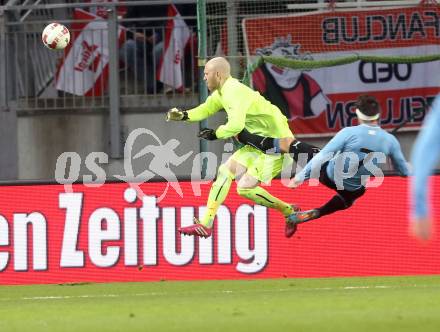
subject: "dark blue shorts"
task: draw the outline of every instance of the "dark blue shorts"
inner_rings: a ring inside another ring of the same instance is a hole
[[[327,161],[321,168],[319,180],[322,184],[331,189],[337,192],[337,194],[341,196],[346,202],[349,205],[353,204],[354,201],[360,197],[366,192],[366,188],[362,186],[362,187],[354,191],[345,190],[345,189],[341,190],[338,190],[336,185],[333,181],[333,180],[328,177],[326,170],[329,163],[329,161]]]

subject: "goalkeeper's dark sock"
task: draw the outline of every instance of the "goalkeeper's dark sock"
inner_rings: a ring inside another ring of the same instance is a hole
[[[344,199],[339,195],[336,195],[325,204],[322,207],[318,208],[319,214],[319,216],[324,216],[335,212],[341,210],[345,209],[348,207]]]
[[[289,204],[277,198],[271,194],[261,187],[258,186],[254,188],[237,188],[237,192],[242,196],[247,198],[257,203],[257,204],[276,209],[286,216],[294,212],[292,205]]]
[[[213,184],[210,191],[207,204],[207,209],[203,217],[200,221],[200,223],[207,227],[211,228],[216,214],[219,207],[224,201],[227,196],[232,182],[234,178],[234,176],[225,165],[221,165],[218,171],[217,178]]]
[[[311,160],[313,158],[314,154],[319,153],[320,149],[319,148],[315,146],[298,140],[294,140],[291,144],[289,148],[289,152],[292,156],[296,163],[298,161],[300,154],[307,154],[307,162]]]
[[[238,135],[238,139],[241,143],[249,145],[254,147],[264,152],[268,152],[269,150],[274,149],[274,139],[270,137],[258,136],[260,135],[253,134],[247,131],[248,130],[242,130]]]

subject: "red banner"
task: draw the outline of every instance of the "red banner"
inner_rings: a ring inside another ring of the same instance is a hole
[[[73,15],[75,21],[71,25],[71,41],[65,50],[64,56],[56,73],[55,82],[56,89],[68,92],[76,95],[95,96],[99,96],[103,94],[107,85],[109,70],[108,22],[99,17],[80,9],[75,9]],[[118,41],[119,45],[123,43],[125,37],[121,25],[118,28]]]
[[[182,59],[185,53],[185,47],[191,36],[191,31],[178,11],[175,5],[172,4],[168,6],[168,18],[165,30],[166,32],[164,46],[164,53],[161,59],[159,69],[157,74],[158,80],[167,85],[176,89],[182,89],[184,84],[184,79],[182,71]]]
[[[336,132],[344,127],[357,124],[354,103],[358,95],[366,93],[376,96],[380,101],[382,108],[381,122],[383,127],[390,128],[397,126],[420,110],[413,123],[408,124],[408,128],[419,127],[429,103],[440,90],[438,80],[435,76],[430,74],[440,71],[440,61],[417,63],[386,64],[363,61],[357,61],[349,64],[306,71],[284,68],[268,63],[264,64],[253,73],[253,86],[279,107],[291,121],[292,130],[298,134],[328,134]],[[295,59],[318,60],[327,60],[356,55],[391,56],[414,56],[440,53],[440,6],[426,7],[419,6],[393,9],[377,9],[316,12],[244,19],[243,26],[248,56],[260,55],[279,56]]]
[[[350,209],[300,226],[296,235],[290,239],[284,238],[284,218],[276,211],[268,210],[238,196],[233,188],[224,205],[220,207],[213,237],[205,239],[177,235],[176,226],[192,224],[192,218],[203,212],[209,186],[202,185],[203,196],[195,196],[190,182],[182,182],[183,198],[171,190],[159,204],[157,199],[166,189],[166,183],[149,183],[141,185],[146,197],[139,199],[126,183],[105,184],[97,189],[75,184],[73,193],[65,193],[62,185],[2,186],[0,205],[0,284],[132,281],[265,278],[440,274],[440,239],[438,234],[429,245],[423,246],[407,235],[408,219],[407,180],[396,177],[387,177],[381,187],[368,189],[366,194]],[[293,191],[285,187],[277,179],[267,190],[306,209],[320,206],[334,194],[324,187],[301,187]],[[434,178],[433,202],[440,202],[440,175]],[[440,210],[438,203],[434,213],[439,230]]]

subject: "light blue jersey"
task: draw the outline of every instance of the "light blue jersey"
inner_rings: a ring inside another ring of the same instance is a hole
[[[440,96],[437,96],[434,102],[431,110],[426,117],[424,121],[423,127],[417,138],[412,152],[411,161],[413,168],[413,177],[411,180],[411,184],[412,204],[413,216],[420,218],[427,217],[428,213],[427,194],[428,178],[438,161],[440,156]]]
[[[328,143],[305,167],[296,177],[302,181],[319,175],[319,170],[321,165],[330,159],[326,171],[329,178],[341,189],[353,191],[363,187],[362,178],[368,175],[373,175],[371,170],[378,169],[378,164],[386,162],[386,156],[390,157],[394,167],[401,175],[405,176],[409,173],[406,162],[397,139],[393,136],[378,126],[374,126],[365,124],[345,128],[338,132]]]

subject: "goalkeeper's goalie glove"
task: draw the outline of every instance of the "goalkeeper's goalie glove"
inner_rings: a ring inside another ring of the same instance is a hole
[[[183,121],[188,119],[188,115],[187,111],[183,111],[177,108],[171,108],[167,113],[166,117],[166,121]]]
[[[203,128],[198,134],[197,136],[200,138],[201,138],[212,141],[212,140],[216,140],[217,138],[216,134],[214,129],[207,128]]]

